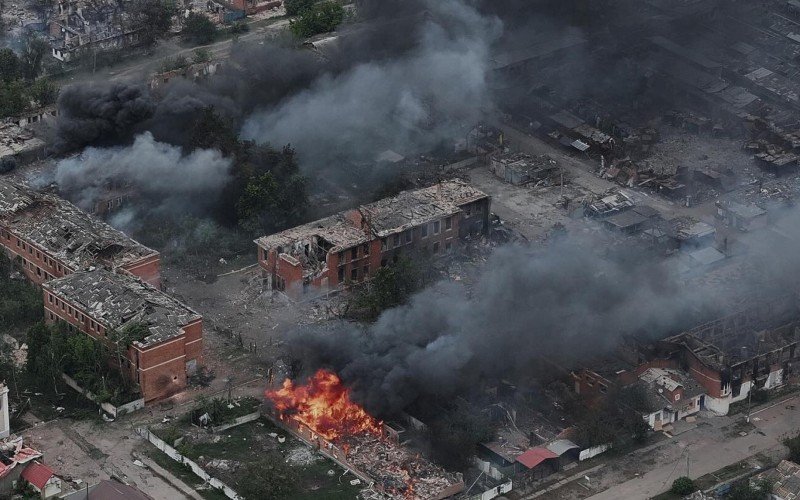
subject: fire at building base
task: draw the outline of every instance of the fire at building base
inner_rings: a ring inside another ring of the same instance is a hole
[[[453,496],[464,490],[464,481],[460,473],[450,473],[400,444],[396,433],[382,422],[369,415],[364,409],[350,400],[350,393],[336,374],[325,370],[318,370],[305,385],[296,385],[289,379],[285,380],[280,390],[266,390],[266,397],[274,405],[276,422],[301,439],[355,474],[389,497],[413,500],[439,500]]]

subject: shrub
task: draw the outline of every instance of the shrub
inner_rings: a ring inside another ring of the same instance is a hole
[[[676,479],[672,484],[670,491],[671,493],[683,496],[688,495],[692,493],[696,490],[696,486],[691,478],[683,476]]]

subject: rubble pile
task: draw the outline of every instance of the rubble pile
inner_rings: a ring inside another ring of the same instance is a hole
[[[370,435],[354,435],[345,439],[350,450],[347,459],[351,464],[374,480],[378,488],[389,494],[411,499],[435,500],[448,497],[463,490],[464,484],[461,474],[448,472],[417,454],[388,440]]]

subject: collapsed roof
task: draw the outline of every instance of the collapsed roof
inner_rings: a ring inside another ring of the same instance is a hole
[[[169,340],[182,334],[181,328],[202,318],[199,314],[176,299],[129,275],[113,273],[105,270],[96,270],[91,272],[81,272],[47,282],[44,286],[57,296],[84,309],[93,319],[101,321],[107,328],[117,330],[136,324],[144,325],[150,331],[146,337],[133,343],[139,347],[144,348]]]
[[[114,268],[124,266],[158,254],[155,250],[146,247],[105,223],[87,214],[67,201],[49,193],[40,193],[19,184],[0,180],[0,223],[19,236],[50,254],[74,271],[89,269],[99,263]]]

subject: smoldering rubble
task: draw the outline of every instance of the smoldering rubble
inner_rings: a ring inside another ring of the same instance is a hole
[[[414,296],[407,304],[384,312],[375,323],[364,328],[348,322],[296,331],[290,340],[292,355],[305,361],[304,368],[312,370],[321,366],[335,370],[353,390],[355,399],[377,415],[394,415],[419,398],[450,398],[468,393],[479,381],[522,380],[546,363],[567,367],[613,349],[624,335],[654,340],[697,324],[700,319],[717,315],[728,297],[744,293],[766,294],[768,285],[778,291],[787,278],[800,271],[800,258],[793,252],[776,259],[773,248],[787,243],[776,236],[751,241],[749,258],[759,270],[760,283],[741,279],[738,290],[684,281],[671,261],[656,264],[648,254],[621,250],[605,253],[600,242],[585,236],[567,236],[540,250],[508,245],[493,252],[469,295],[463,286],[445,281]],[[800,227],[800,212],[788,214],[792,227]],[[796,232],[794,242],[800,241],[800,231]]]

